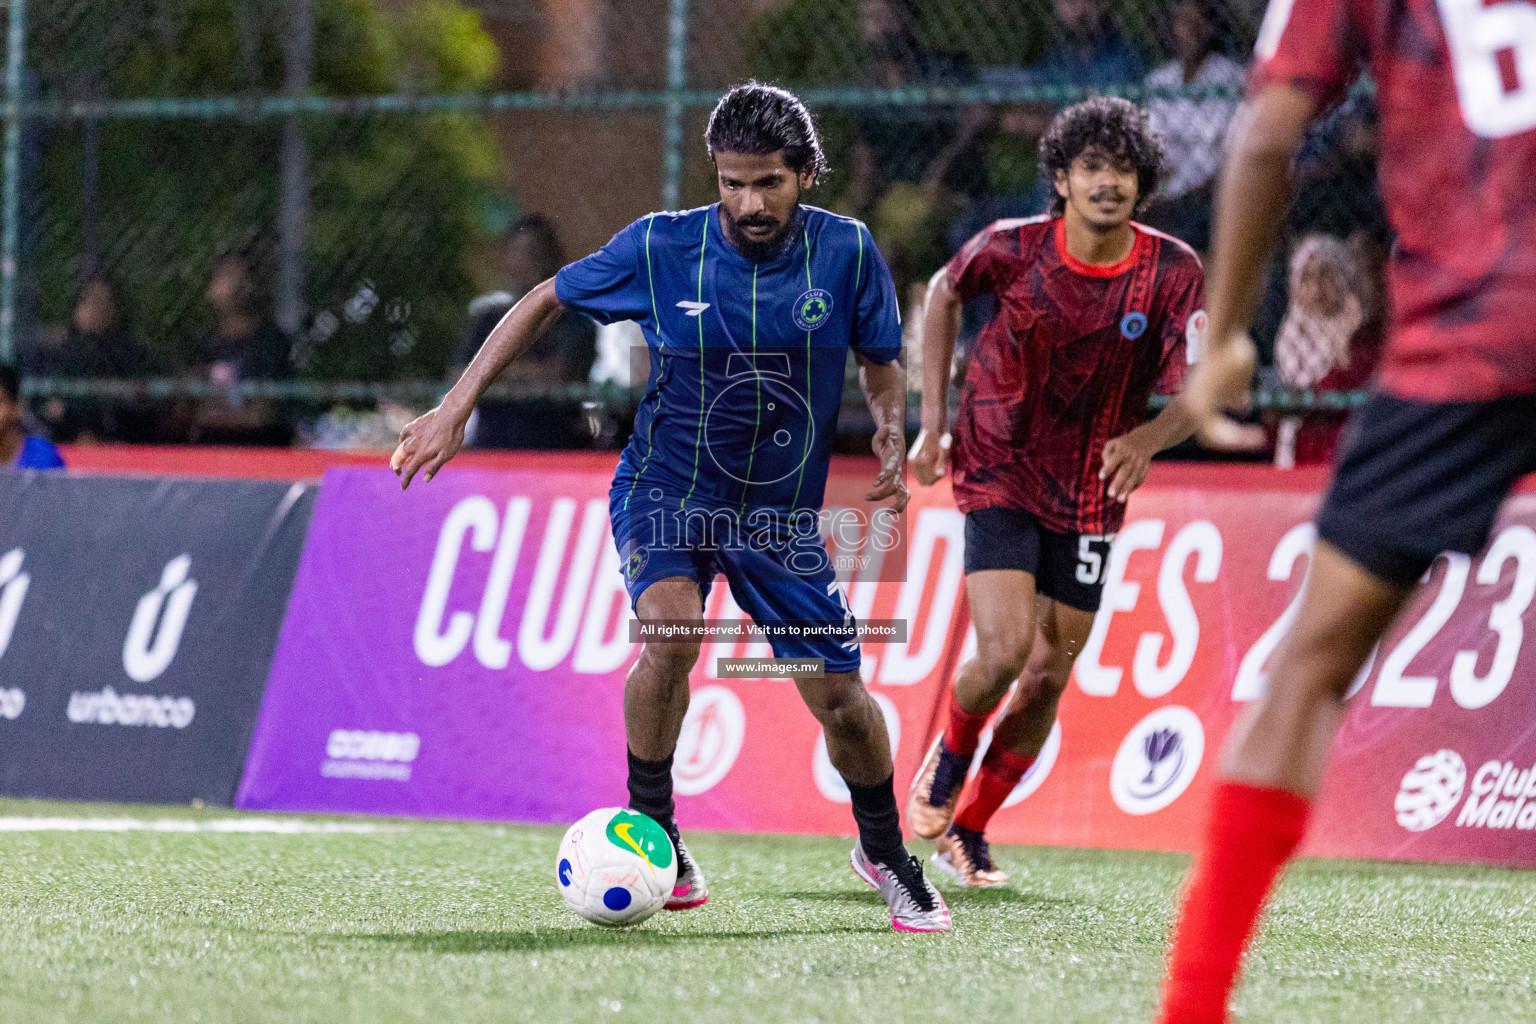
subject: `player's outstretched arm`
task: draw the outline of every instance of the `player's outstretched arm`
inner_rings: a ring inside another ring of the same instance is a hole
[[[909,499],[905,478],[906,449],[905,438],[906,372],[900,362],[876,363],[856,354],[859,370],[859,380],[875,424],[872,449],[880,461],[880,471],[866,500],[879,501],[895,496],[894,509],[903,511]]]
[[[419,470],[427,482],[459,451],[464,439],[465,426],[480,396],[506,367],[535,341],[564,311],[551,278],[533,288],[509,310],[488,336],[478,353],[439,405],[406,425],[391,460],[391,467],[401,479],[403,489],[407,488]]]
[[[1213,234],[1213,255],[1207,296],[1210,319],[1207,348],[1189,378],[1179,400],[1196,419],[1197,428],[1213,422],[1224,409],[1243,409],[1246,405],[1256,356],[1246,331],[1259,301],[1265,265],[1290,201],[1290,165],[1306,127],[1317,110],[1312,95],[1285,84],[1269,86],[1241,106],[1228,131],[1228,153],[1217,196]]]
[[[909,456],[916,478],[925,486],[933,484],[947,473],[951,442],[948,425],[948,400],[953,352],[961,321],[961,303],[949,280],[947,269],[941,268],[930,281],[924,309],[922,341],[923,361],[923,379],[921,429]]]

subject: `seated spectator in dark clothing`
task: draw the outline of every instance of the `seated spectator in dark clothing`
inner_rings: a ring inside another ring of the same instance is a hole
[[[93,275],[80,290],[62,345],[49,351],[45,362],[29,369],[39,375],[76,378],[130,380],[147,376],[150,364],[145,348],[126,325],[124,297],[120,277],[108,271]],[[40,414],[52,437],[68,441],[97,440],[146,441],[153,436],[153,413],[140,403],[97,397],[56,397],[43,404]]]
[[[1166,30],[1175,59],[1151,72],[1145,81],[1149,94],[1145,103],[1153,129],[1160,135],[1169,158],[1169,174],[1157,197],[1141,218],[1146,224],[1173,235],[1203,253],[1209,249],[1214,184],[1224,150],[1227,129],[1240,100],[1246,74],[1240,65],[1219,50],[1231,32],[1222,0],[1181,0],[1170,7]]]
[[[977,137],[991,117],[986,107],[978,105],[961,110],[943,105],[882,104],[860,108],[854,118],[855,136],[848,203],[854,214],[866,220],[890,268],[904,302],[909,283],[924,278],[948,258],[944,246],[947,223],[970,201],[980,197],[986,189],[986,165]],[[962,57],[923,45],[917,34],[917,13],[910,0],[861,0],[860,26],[869,86],[885,89],[964,84],[974,81],[973,71]]]
[[[242,380],[274,380],[287,378],[291,372],[291,341],[268,316],[260,261],[253,246],[226,249],[215,262],[207,294],[216,316],[216,329],[200,341],[193,351],[190,370],[210,385],[209,392],[192,415],[188,437],[193,443],[287,445],[291,440],[291,428],[279,420],[275,404],[267,400],[243,398],[237,388]]]
[[[63,346],[57,357],[56,375],[69,377],[130,379],[145,376],[148,366],[147,354],[141,342],[126,327],[124,311],[125,306],[121,280],[115,273],[102,272],[93,276],[80,290]]]
[[[509,289],[479,296],[469,306],[469,321],[451,353],[446,376],[456,380],[501,319],[517,300],[565,264],[564,250],[553,224],[544,216],[532,215],[520,219],[508,232],[503,256]],[[477,447],[529,449],[565,449],[587,447],[591,439],[580,399],[555,395],[522,399],[486,399],[479,404],[468,443]],[[506,369],[498,381],[531,387],[584,384],[596,357],[596,325],[585,316],[568,311],[560,316],[527,352]]]
[[[25,422],[25,410],[22,404],[19,375],[14,367],[0,364],[0,469],[56,469],[64,467],[64,461],[56,448],[44,438],[27,434]]]

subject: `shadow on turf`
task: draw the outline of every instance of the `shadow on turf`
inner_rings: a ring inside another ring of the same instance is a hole
[[[983,907],[1006,904],[1024,906],[1048,906],[1077,905],[1084,901],[1057,897],[1049,897],[1005,887],[1001,888],[950,888],[941,890],[948,904]],[[879,904],[882,899],[874,892],[819,890],[815,891],[792,891],[781,894],[782,898],[826,903]]]
[[[879,926],[860,927],[834,926],[830,927],[676,933],[641,929],[629,930],[601,928],[539,929],[528,931],[453,931],[306,935],[313,940],[385,945],[412,952],[448,953],[519,952],[611,945],[617,940],[637,945],[668,946],[827,935],[886,934],[890,929]]]

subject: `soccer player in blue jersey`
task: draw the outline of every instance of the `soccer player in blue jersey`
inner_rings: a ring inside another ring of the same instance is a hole
[[[897,296],[889,273],[864,224],[801,203],[801,196],[827,169],[813,120],[799,99],[783,89],[750,82],[726,93],[710,116],[705,141],[717,171],[720,202],[696,210],[649,214],[617,233],[606,246],[534,288],[501,321],[442,404],[406,426],[391,463],[406,487],[419,470],[427,481],[460,449],[469,415],[482,391],[564,311],[572,308],[604,323],[633,319],[641,326],[652,357],[648,385],[610,493],[612,527],[630,597],[640,620],[699,620],[715,573],[726,575],[737,603],[759,624],[791,622],[848,625],[853,622],[817,529],[849,348],[877,429],[872,444],[882,466],[867,499],[905,505],[903,428],[906,391]],[[795,639],[772,637],[776,657],[821,659],[825,673],[795,678],[800,694],[825,731],[829,755],[848,786],[859,837],[851,857],[853,870],[883,894],[896,929],[931,933],[951,928],[946,904],[902,843],[889,740],[882,715],[859,677],[859,648],[854,638]],[[673,839],[680,870],[668,910],[701,906],[708,896],[705,878],[681,838],[673,816],[672,757],[689,702],[688,677],[701,651],[698,642],[647,643],[627,679],[624,698],[631,807],[658,820]]]

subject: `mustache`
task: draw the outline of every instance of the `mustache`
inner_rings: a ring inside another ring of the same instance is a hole
[[[1124,193],[1116,187],[1110,187],[1091,193],[1089,197],[1090,201],[1095,202],[1106,200],[1111,200],[1117,202],[1124,201],[1125,197]]]
[[[781,222],[770,216],[762,214],[756,214],[736,219],[734,223],[743,228],[752,227],[776,227]]]

